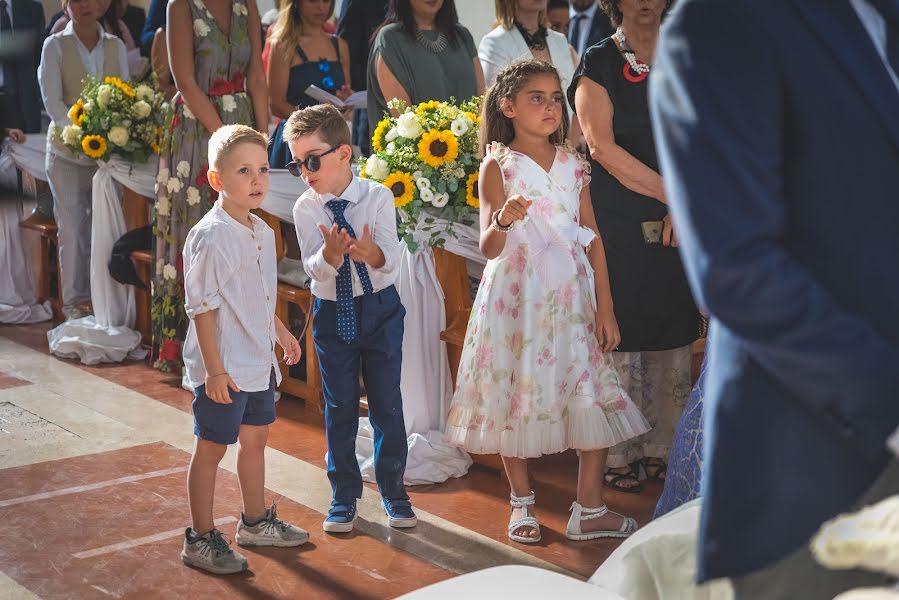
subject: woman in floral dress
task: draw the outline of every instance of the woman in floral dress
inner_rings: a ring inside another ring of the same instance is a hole
[[[186,322],[184,310],[182,248],[188,231],[210,208],[217,196],[207,182],[207,146],[211,132],[226,124],[246,124],[266,132],[269,116],[267,88],[261,62],[261,25],[256,3],[240,0],[175,0],[168,5],[167,24],[167,39],[172,72],[178,91],[173,101],[173,113],[170,130],[160,161],[154,232],[156,236],[156,276],[153,288],[153,356],[157,367],[165,371],[180,370],[180,348]]]

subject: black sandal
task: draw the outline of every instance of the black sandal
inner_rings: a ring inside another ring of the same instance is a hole
[[[604,485],[619,492],[628,493],[637,493],[641,491],[642,487],[637,474],[632,467],[628,467],[628,471],[622,473],[618,473],[611,469],[607,469],[604,475],[603,481]],[[627,486],[621,484],[625,480],[633,480],[637,485]]]
[[[668,465],[664,460],[652,457],[648,457],[643,459],[643,467],[646,474],[647,478],[658,481],[664,482],[666,479]]]

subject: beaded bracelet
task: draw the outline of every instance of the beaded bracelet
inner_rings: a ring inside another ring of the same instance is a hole
[[[501,209],[494,212],[491,218],[491,228],[496,231],[502,233],[507,233],[512,230],[514,225],[514,221],[506,225],[501,225],[499,222],[499,216]]]

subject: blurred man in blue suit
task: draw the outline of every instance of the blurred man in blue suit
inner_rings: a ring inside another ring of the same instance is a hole
[[[829,599],[842,590],[884,580],[858,571],[829,571],[814,563],[807,541],[824,521],[839,513],[899,492],[899,468],[886,443],[899,426],[899,57],[899,0],[682,0],[664,26],[650,80],[652,114],[662,170],[691,283],[698,299],[714,316],[706,394],[706,459],[703,487],[704,502],[699,554],[700,580],[730,576],[739,598]]]

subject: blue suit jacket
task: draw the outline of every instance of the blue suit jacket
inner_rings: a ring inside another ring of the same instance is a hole
[[[676,6],[663,30],[650,79],[651,106],[659,155],[689,276],[698,300],[714,315],[706,389],[706,460],[703,485],[704,504],[700,548],[700,580],[739,575],[768,566],[805,543],[823,521],[850,507],[874,481],[889,460],[884,441],[899,424],[899,95],[849,0],[685,0]]]
[[[41,50],[44,39],[44,15],[42,5],[32,0],[11,0],[13,28],[14,32],[26,32],[30,35],[28,47],[15,60],[16,95],[19,111],[25,122],[17,124],[27,133],[38,133],[41,128],[41,112],[43,105],[37,75],[37,69],[40,62]]]

